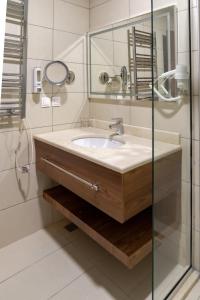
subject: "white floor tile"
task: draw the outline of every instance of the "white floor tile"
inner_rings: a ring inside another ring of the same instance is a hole
[[[99,245],[88,236],[81,231],[79,229],[76,234],[76,239],[73,240],[73,246],[79,249],[80,252],[85,253],[85,257],[90,259],[94,264],[98,262],[101,263],[101,261],[107,257],[110,256],[106,250]],[[114,260],[116,260],[115,257]]]
[[[79,249],[74,248],[71,244],[66,247],[61,249],[46,257],[41,261],[33,265],[29,268],[6,281],[0,285],[0,299],[13,300],[43,300],[47,299],[52,295],[64,288],[68,284],[78,277],[89,268],[91,267],[91,262],[85,259],[84,253],[80,253]]]
[[[0,291],[0,299],[5,300],[45,300],[49,299],[60,300],[124,300],[128,299],[137,300],[151,300],[151,273],[152,269],[151,262],[151,254],[147,257],[132,270],[128,269],[80,230],[76,230],[70,233],[64,228],[68,221],[64,220],[47,228],[39,231],[0,250]],[[194,290],[187,300],[200,300],[200,283]],[[166,279],[162,283],[161,290],[165,291],[169,289],[169,283],[175,278],[170,273],[170,282]],[[162,280],[162,274],[160,276]]]
[[[139,264],[132,270],[127,269],[124,265],[112,256],[106,251],[86,235],[82,233],[79,236],[73,244],[76,248],[77,246],[81,252],[85,253],[85,256],[90,258],[93,262],[96,268],[103,274],[108,278],[126,294],[130,296],[133,299],[134,294],[136,296],[135,300],[144,300],[148,296],[151,291],[151,254]],[[141,291],[137,289],[140,284],[142,289],[141,297],[145,296],[143,298],[138,298]]]
[[[133,293],[142,282],[148,278],[151,282],[151,273],[152,269],[151,264],[151,255],[145,258],[142,262],[137,265],[131,270],[127,269],[124,265],[119,262],[113,257],[111,255],[107,255],[107,257],[105,257],[100,261],[96,261],[98,262],[94,265],[96,266],[108,277],[117,285],[127,294],[131,296]],[[148,292],[147,290],[147,294],[148,296]]]
[[[71,241],[73,234],[69,234],[63,227],[66,221],[49,227],[45,229],[40,230],[35,233],[16,242],[11,244],[8,246],[0,249],[0,283],[18,272],[29,266],[35,262],[41,259],[65,245],[67,245]]]
[[[128,297],[116,286],[107,278],[99,271],[95,268],[83,275],[73,282],[58,294],[51,298],[53,300],[65,300],[67,299],[80,300],[128,300]]]

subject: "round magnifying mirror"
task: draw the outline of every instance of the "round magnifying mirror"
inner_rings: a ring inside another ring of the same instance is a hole
[[[52,61],[46,65],[44,72],[45,79],[51,84],[60,86],[65,84],[68,79],[70,72],[66,64],[60,61]]]

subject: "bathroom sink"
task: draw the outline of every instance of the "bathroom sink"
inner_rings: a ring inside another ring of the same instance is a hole
[[[79,138],[72,140],[72,143],[78,146],[79,146],[87,148],[96,148],[94,149],[101,148],[103,149],[108,148],[117,148],[121,147],[124,143],[123,142],[111,139],[102,137],[86,137],[82,138]]]

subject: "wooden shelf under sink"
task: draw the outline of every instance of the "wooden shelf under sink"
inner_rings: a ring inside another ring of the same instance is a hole
[[[132,268],[151,252],[152,248],[152,211],[151,207],[146,209],[123,224],[121,224],[113,219],[78,196],[62,186],[57,186],[57,187],[44,191],[44,199],[48,201],[54,208],[75,224],[83,231],[104,248],[129,268]]]

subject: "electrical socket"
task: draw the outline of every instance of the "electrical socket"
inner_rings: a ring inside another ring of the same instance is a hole
[[[56,97],[52,97],[52,107],[60,107],[61,105],[61,97],[55,96]]]
[[[41,106],[42,108],[46,108],[51,107],[51,99],[48,97],[42,97],[41,102]]]

